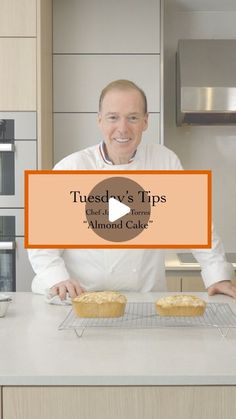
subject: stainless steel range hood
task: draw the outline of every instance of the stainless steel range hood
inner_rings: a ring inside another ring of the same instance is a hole
[[[180,40],[178,45],[177,60],[177,125],[189,124],[194,125],[217,125],[236,124],[236,40],[206,40]]]

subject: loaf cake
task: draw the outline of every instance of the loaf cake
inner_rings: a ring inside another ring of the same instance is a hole
[[[156,310],[158,315],[165,316],[201,316],[205,313],[206,304],[203,300],[193,295],[181,294],[176,295],[164,297],[156,301]]]
[[[75,313],[80,317],[93,318],[97,317],[101,318],[106,317],[120,317],[124,315],[125,308],[127,300],[125,296],[117,292],[113,291],[103,291],[99,292],[86,292],[77,297],[73,299],[72,303]]]

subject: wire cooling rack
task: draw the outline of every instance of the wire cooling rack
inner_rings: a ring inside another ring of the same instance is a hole
[[[131,302],[126,304],[126,308],[124,316],[116,318],[81,318],[76,315],[72,309],[60,325],[58,330],[74,330],[79,338],[82,336],[86,328],[108,327],[115,328],[152,328],[175,327],[210,327],[217,328],[222,337],[226,337],[230,328],[236,328],[236,314],[234,314],[229,304],[223,303],[208,303],[205,312],[203,316],[186,317],[168,316],[170,317],[156,315],[155,304],[151,302]]]

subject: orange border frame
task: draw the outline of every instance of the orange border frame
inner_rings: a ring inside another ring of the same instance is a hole
[[[121,248],[128,249],[135,248],[166,249],[170,249],[181,248],[185,249],[192,248],[196,249],[199,248],[212,248],[212,234],[211,230],[212,224],[212,202],[211,198],[212,194],[212,175],[211,170],[138,170],[133,170],[127,171],[123,170],[119,171],[115,170],[106,170],[108,171],[100,170],[26,170],[24,178],[25,184],[25,240],[24,242],[25,248],[34,249],[40,248],[44,249],[46,248],[57,249],[61,248],[65,249],[69,248],[74,249],[92,249]],[[81,174],[85,175],[94,174],[122,175],[139,174],[145,175],[148,174],[176,174],[180,175],[189,174],[203,174],[207,175],[208,198],[207,201],[207,235],[208,241],[206,245],[164,245],[129,245],[125,244],[121,245],[114,244],[104,245],[36,245],[29,245],[28,238],[29,227],[28,223],[29,203],[29,176],[35,174],[51,174],[55,175],[60,174]]]

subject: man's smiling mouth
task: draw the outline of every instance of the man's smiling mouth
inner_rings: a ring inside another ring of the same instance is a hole
[[[132,140],[129,138],[113,138],[116,142],[121,143],[126,143]]]

